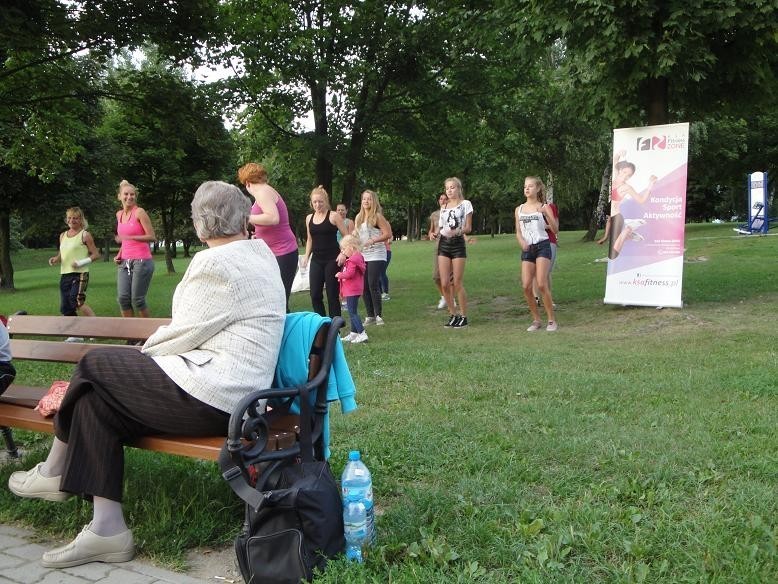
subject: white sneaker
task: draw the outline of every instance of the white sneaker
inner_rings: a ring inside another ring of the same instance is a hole
[[[352,344],[355,344],[367,342],[369,340],[366,332],[364,330],[362,333],[358,333],[352,342]]]
[[[350,333],[340,338],[344,342],[353,342],[354,340],[358,335],[358,333],[352,332],[350,332]]]
[[[377,316],[376,319],[375,324],[378,326],[384,325],[385,323],[381,316]]]
[[[437,305],[437,310],[443,309],[447,307],[447,303],[445,297],[441,296],[439,301]]]
[[[376,318],[367,316],[369,317],[364,318],[363,325],[371,325],[376,323]]]
[[[85,339],[81,337],[71,337],[73,336],[66,338],[64,342],[71,343],[82,343],[86,340]]]
[[[391,300],[391,298],[388,293],[382,293],[381,297],[382,301],[387,301]]]

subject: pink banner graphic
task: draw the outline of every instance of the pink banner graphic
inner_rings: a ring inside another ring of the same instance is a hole
[[[611,198],[611,221],[609,259],[604,302],[613,304],[676,307],[681,306],[688,148],[688,124],[679,124],[614,130],[614,147]]]

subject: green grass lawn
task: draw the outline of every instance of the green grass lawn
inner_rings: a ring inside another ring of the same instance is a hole
[[[431,278],[431,242],[395,242],[389,271],[392,299],[384,307],[385,327],[369,327],[370,343],[345,347],[357,385],[359,409],[346,417],[333,407],[333,471],[340,474],[350,449],[360,449],[373,474],[378,513],[379,544],[363,566],[338,561],[318,582],[754,582],[775,582],[778,571],[778,333],[778,237],[735,237],[730,225],[689,225],[687,229],[682,310],[604,306],[605,263],[594,263],[607,249],[581,240],[582,232],[562,232],[553,288],[560,331],[525,333],[531,318],[520,294],[518,249],[514,236],[480,237],[470,246],[465,282],[470,302],[468,330],[446,330]],[[142,554],[182,569],[183,550],[198,545],[228,545],[241,524],[241,507],[212,464],[129,449],[125,508]],[[58,313],[58,271],[45,265],[49,252],[25,252],[15,257],[17,293],[0,295],[0,312]],[[59,504],[19,500],[0,487],[0,522],[17,521],[71,537],[90,516],[89,504],[76,501]],[[93,264],[88,300],[99,315],[117,315],[113,265]],[[161,257],[148,297],[153,315],[169,315],[171,294],[187,263],[176,259],[178,274],[166,275]],[[19,432],[20,441],[33,448],[25,461],[0,466],[0,483],[16,468],[26,468],[44,456],[49,437]],[[67,374],[41,365],[22,363],[19,380],[39,382]],[[306,293],[293,296],[292,309],[309,309]]]

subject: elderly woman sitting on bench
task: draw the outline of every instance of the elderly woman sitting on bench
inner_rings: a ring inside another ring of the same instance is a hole
[[[192,200],[192,218],[196,232],[209,248],[195,255],[173,296],[171,324],[159,328],[146,342],[141,353],[131,347],[99,348],[88,352],[76,366],[66,395],[54,420],[56,437],[46,460],[29,470],[12,473],[8,488],[18,496],[61,502],[75,494],[94,499],[93,519],[71,543],[43,554],[42,565],[61,569],[94,561],[123,562],[134,558],[134,541],[122,512],[123,445],[142,436],[169,433],[207,436],[227,433],[229,416],[238,402],[252,390],[271,386],[283,332],[286,307],[285,293],[275,256],[261,239],[246,239],[250,203],[237,187],[221,182],[203,182]]]

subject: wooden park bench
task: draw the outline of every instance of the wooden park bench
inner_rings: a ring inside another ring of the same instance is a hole
[[[8,318],[8,328],[11,335],[11,352],[17,368],[20,361],[43,361],[75,364],[87,352],[99,347],[120,347],[126,350],[140,350],[140,346],[131,343],[148,338],[158,327],[169,323],[170,319],[154,318],[83,317],[13,315]],[[0,397],[0,425],[10,457],[19,457],[11,429],[16,428],[49,433],[54,433],[53,418],[43,418],[34,408],[50,387],[34,387],[13,383]],[[201,437],[162,435],[144,437],[130,445],[133,447],[208,460],[217,460],[226,438],[226,434],[221,436]],[[344,325],[339,317],[331,323],[323,325],[316,336],[309,357],[308,385],[312,391],[320,389],[325,395],[334,346],[338,339],[338,329]],[[265,451],[285,450],[297,442],[300,420],[298,415],[275,416],[263,439]],[[90,342],[65,342],[64,337],[81,337]],[[320,427],[320,421],[313,419],[311,423]],[[320,408],[312,415],[323,416]]]

